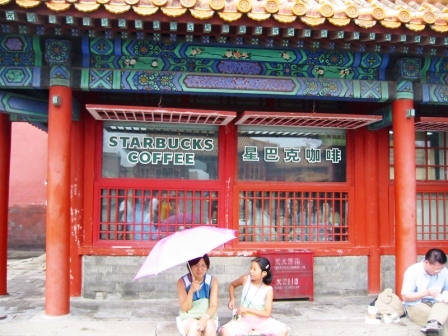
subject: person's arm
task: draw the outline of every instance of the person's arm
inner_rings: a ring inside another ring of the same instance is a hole
[[[228,307],[229,309],[233,309],[235,308],[235,304],[234,302],[235,298],[234,296],[235,292],[235,288],[242,285],[246,282],[248,275],[244,275],[239,278],[233,281],[229,284],[229,300]]]
[[[403,284],[401,294],[403,301],[408,302],[418,301],[427,296],[436,297],[440,294],[440,289],[429,288],[418,290],[417,286],[417,282],[416,275],[409,269],[405,271],[404,276]]]
[[[402,299],[405,301],[416,301],[428,296],[435,298],[440,294],[440,289],[434,288],[429,288],[418,292],[414,292],[406,294],[402,294]]]
[[[270,317],[272,312],[273,298],[273,290],[272,288],[266,293],[265,302],[265,308],[264,310],[260,310],[251,308],[244,307],[240,307],[240,312],[244,314],[244,313],[248,313],[261,317],[268,318]]]
[[[209,307],[206,313],[209,317],[210,318],[214,316],[217,310],[218,306],[218,290],[219,286],[218,281],[216,277],[213,277],[210,294],[209,305]]]
[[[443,266],[445,266],[441,271],[439,274],[439,277],[442,277],[443,281],[443,283],[441,291],[448,291],[448,268],[447,270],[446,265]]]
[[[191,310],[192,306],[193,298],[195,291],[199,290],[200,285],[198,281],[194,280],[191,284],[188,293],[186,292],[184,284],[182,280],[182,278],[180,278],[177,283],[177,289],[179,302],[181,311],[186,312],[190,310]]]

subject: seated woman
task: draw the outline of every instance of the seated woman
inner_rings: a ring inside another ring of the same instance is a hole
[[[218,297],[218,280],[207,272],[210,265],[209,257],[206,253],[204,256],[188,261],[190,272],[179,279],[177,283],[177,289],[180,308],[179,315],[176,320],[179,331],[184,336],[217,336],[216,331],[219,325],[217,313]]]

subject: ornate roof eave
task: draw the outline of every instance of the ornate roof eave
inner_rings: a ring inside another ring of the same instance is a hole
[[[382,0],[378,1],[364,0],[258,0],[51,0],[47,1],[31,0],[0,0],[0,6],[14,3],[23,8],[30,9],[43,5],[52,12],[59,13],[74,9],[82,15],[86,13],[93,13],[103,8],[109,13],[121,15],[132,12],[143,18],[147,17],[159,12],[171,17],[180,17],[188,13],[198,20],[209,20],[215,15],[225,22],[234,22],[245,16],[254,21],[265,21],[271,17],[280,23],[289,23],[300,21],[311,27],[319,26],[327,22],[338,27],[348,26],[352,21],[359,27],[368,29],[380,24],[389,29],[394,29],[403,26],[412,31],[421,31],[428,27],[435,32],[443,33],[448,31],[448,3],[442,0],[436,1]]]

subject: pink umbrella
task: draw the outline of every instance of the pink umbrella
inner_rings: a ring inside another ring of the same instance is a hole
[[[155,275],[161,272],[177,265],[202,256],[219,246],[235,238],[235,230],[226,229],[209,226],[198,226],[193,228],[177,232],[160,240],[151,251],[143,264],[135,276],[134,280],[144,276]]]

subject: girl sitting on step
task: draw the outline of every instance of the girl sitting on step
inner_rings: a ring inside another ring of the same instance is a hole
[[[253,260],[251,266],[249,273],[244,275],[230,283],[229,288],[229,292],[230,300],[228,304],[228,308],[233,310],[234,314],[232,320],[221,327],[220,332],[221,336],[254,335],[287,336],[290,328],[283,323],[271,317],[273,302],[273,289],[270,285],[272,278],[270,263],[267,258],[260,257]],[[243,286],[240,306],[236,309],[234,296],[236,287]]]

